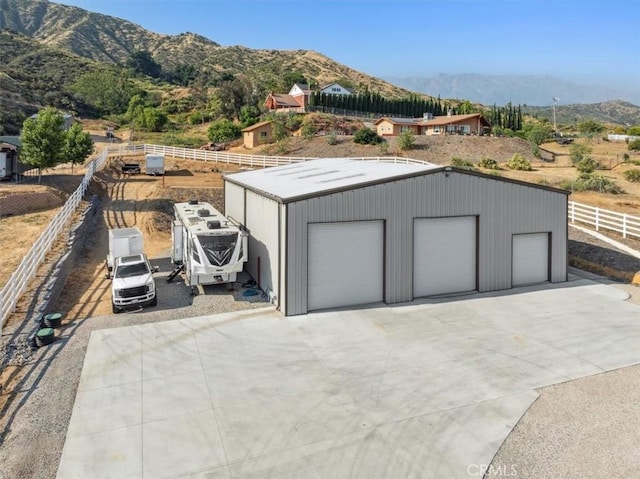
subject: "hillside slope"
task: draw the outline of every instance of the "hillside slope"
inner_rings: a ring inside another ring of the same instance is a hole
[[[260,50],[237,46],[224,47],[205,37],[192,33],[185,33],[178,35],[164,35],[151,32],[129,21],[43,0],[0,0],[0,29],[8,29],[30,37],[46,45],[67,51],[94,61],[124,64],[129,56],[136,51],[148,51],[164,70],[170,71],[180,64],[192,64],[201,71],[224,72],[235,74],[243,74],[266,83],[280,78],[286,73],[297,71],[320,84],[341,80],[346,80],[358,88],[365,89],[391,97],[406,96],[409,91],[340,64],[317,52],[305,50]]]

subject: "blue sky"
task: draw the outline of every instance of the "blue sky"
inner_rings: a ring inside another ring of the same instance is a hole
[[[475,73],[495,75],[549,75],[584,84],[600,84],[637,89],[640,84],[640,0],[611,0],[607,2],[590,0],[275,0],[64,0],[58,2],[125,19],[157,33],[177,34],[189,31],[202,35],[224,46],[239,45],[259,49],[308,49],[320,52],[343,64],[373,76],[430,76],[439,73]]]

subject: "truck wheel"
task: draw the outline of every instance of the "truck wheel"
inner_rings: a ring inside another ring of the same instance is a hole
[[[150,305],[151,306],[157,306],[157,295],[151,300]]]
[[[121,310],[114,304],[116,303],[112,303],[112,310],[113,314],[117,314],[120,313]]]

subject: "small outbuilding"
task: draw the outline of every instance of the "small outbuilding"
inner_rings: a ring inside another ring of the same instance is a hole
[[[285,315],[297,315],[316,310],[381,302],[392,304],[430,296],[502,290],[522,285],[567,281],[567,191],[451,167],[430,164],[381,162],[352,159],[320,159],[277,167],[225,175],[225,215],[244,225],[249,234],[249,259],[246,270]]]
[[[242,129],[244,147],[248,149],[252,149],[260,145],[272,142],[272,121],[263,121]]]

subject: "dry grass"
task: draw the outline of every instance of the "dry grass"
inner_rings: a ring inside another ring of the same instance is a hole
[[[631,283],[635,273],[618,269],[587,260],[586,259],[574,256],[569,256],[569,265],[577,268],[586,271],[605,277],[621,281],[627,283]]]

